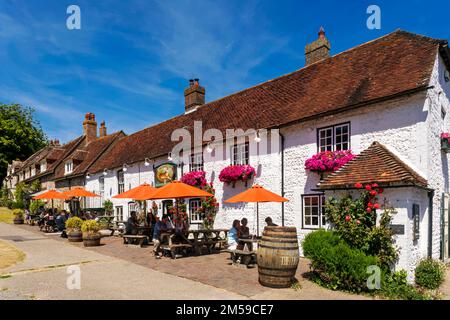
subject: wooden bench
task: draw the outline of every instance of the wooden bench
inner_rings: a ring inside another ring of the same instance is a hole
[[[236,250],[227,249],[224,251],[230,253],[232,264],[236,266],[243,265],[247,266],[248,267],[255,262],[256,262],[256,251],[252,251]],[[240,263],[237,261],[240,260]]]
[[[144,235],[122,235],[124,243],[125,244],[138,244],[142,247],[146,239],[149,243],[148,238],[148,236]]]
[[[175,244],[164,244],[160,246],[160,249],[164,251],[169,252],[172,258],[172,259],[176,259],[176,255],[179,250],[186,249],[191,249],[193,246],[189,244],[182,243],[179,243]]]

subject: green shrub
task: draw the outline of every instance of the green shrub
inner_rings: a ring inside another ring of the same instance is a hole
[[[367,279],[370,275],[367,272],[369,266],[375,265],[380,266],[379,259],[373,256],[368,256],[358,249],[353,249],[333,232],[322,230],[310,233],[306,236],[303,245],[304,255],[311,260],[311,266],[314,272],[318,276],[314,279],[324,286],[331,289],[339,289],[357,292],[368,291],[367,283]]]
[[[68,219],[67,220],[65,223],[66,228],[69,230],[81,230],[81,227],[83,223],[83,220],[78,217],[72,217]]]
[[[81,227],[82,232],[85,233],[98,233],[101,228],[99,223],[97,221],[93,220],[88,220],[84,221]]]
[[[39,211],[38,210],[40,207],[45,205],[45,202],[42,200],[33,200],[30,204],[29,209],[31,214],[35,214]]]
[[[391,299],[414,300],[427,300],[432,298],[428,295],[424,294],[419,291],[412,285],[408,284],[407,279],[407,274],[405,270],[403,270],[393,273],[387,274],[382,278],[381,289],[380,294],[385,297]]]
[[[437,289],[443,282],[445,278],[445,265],[438,260],[431,259],[430,257],[426,259],[422,260],[416,268],[415,273],[415,280],[416,284],[424,288],[429,289]]]
[[[24,211],[21,209],[14,209],[12,213],[13,213],[13,215],[17,218],[22,218],[23,220],[24,216]]]

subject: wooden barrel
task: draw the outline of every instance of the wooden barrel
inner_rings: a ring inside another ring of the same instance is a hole
[[[259,281],[261,285],[274,288],[285,288],[290,287],[294,280],[299,261],[299,250],[296,227],[270,227],[268,226],[264,229],[262,238],[258,246],[257,260],[259,276]]]

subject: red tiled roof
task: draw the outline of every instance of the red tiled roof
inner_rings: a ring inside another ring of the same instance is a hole
[[[86,145],[85,143],[79,144],[76,149],[73,150],[63,158],[63,162],[67,159],[71,159],[78,160],[79,163],[75,166],[73,172],[69,175],[65,175],[64,169],[65,171],[64,165],[58,166],[55,170],[55,179],[60,179],[81,174],[85,174],[89,168],[104,152],[113,143],[120,137],[124,136],[124,132],[120,131],[103,137],[100,137]]]
[[[377,183],[381,186],[398,185],[405,185],[427,187],[427,180],[417,173],[383,145],[377,142],[373,142],[373,144],[337,171],[331,174],[318,184],[319,189],[353,188],[356,182],[364,184],[369,183]]]
[[[340,111],[349,108],[426,88],[429,83],[434,63],[439,47],[447,42],[400,31],[397,31],[291,73],[206,104],[191,113],[178,116],[123,138],[91,168],[92,172],[98,172],[106,168],[120,167],[125,163],[131,163],[167,154],[177,142],[171,142],[171,133],[178,128],[189,127],[191,132],[195,120],[203,121],[203,130],[215,128],[223,131],[228,128],[241,128],[245,130],[251,128],[269,128],[287,124],[293,122]]]

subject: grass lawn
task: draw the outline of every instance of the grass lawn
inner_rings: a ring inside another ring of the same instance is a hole
[[[9,209],[4,207],[0,207],[0,222],[10,223],[11,224],[13,223],[13,219],[14,217],[12,213],[12,210]]]
[[[14,246],[2,241],[0,241],[0,270],[6,268],[19,262],[23,260],[25,256],[25,254]]]

